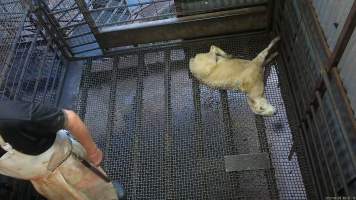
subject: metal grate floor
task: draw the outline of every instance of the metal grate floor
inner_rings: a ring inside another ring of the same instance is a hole
[[[307,199],[296,155],[288,162],[288,157],[292,142],[292,136],[286,114],[286,106],[281,95],[279,79],[286,80],[279,71],[280,66],[275,63],[271,65],[271,72],[267,79],[266,94],[272,105],[277,106],[278,114],[272,117],[266,118],[254,115],[249,108],[244,94],[238,92],[214,90],[200,84],[190,76],[188,68],[189,58],[197,53],[208,51],[211,43],[240,58],[252,58],[269,43],[269,39],[265,33],[256,33],[165,45],[149,47],[145,47],[109,58],[88,61],[82,80],[77,108],[80,115],[84,117],[98,144],[105,152],[104,167],[111,178],[122,181],[126,188],[130,199],[285,199]],[[225,172],[224,155],[256,153],[267,152],[270,156],[272,169],[233,172]]]

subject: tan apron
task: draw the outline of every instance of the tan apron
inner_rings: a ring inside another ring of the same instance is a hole
[[[0,172],[1,174],[16,178],[30,180],[37,191],[49,200],[118,200],[117,195],[112,183],[109,183],[105,181],[82,164],[77,157],[86,158],[86,152],[80,144],[68,136],[66,131],[62,130],[57,133],[58,134],[54,143],[46,152],[36,156],[27,155],[17,151],[11,147],[11,145],[5,142],[0,135],[0,145],[6,152],[0,159]],[[102,169],[98,168],[100,170],[104,173]]]

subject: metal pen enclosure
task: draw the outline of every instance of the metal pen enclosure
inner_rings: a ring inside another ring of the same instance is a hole
[[[288,1],[278,0],[218,1],[148,0],[134,1],[112,0],[38,0],[30,4],[26,1],[12,1],[2,0],[0,4],[0,92],[1,98],[29,100],[75,109],[88,125],[95,140],[106,155],[103,165],[111,178],[122,181],[128,190],[129,199],[324,199],[328,197],[355,195],[355,130],[353,76],[355,63],[352,55],[354,51],[355,3],[348,0],[340,4],[315,0]],[[265,118],[256,116],[249,110],[244,94],[238,92],[213,90],[201,84],[190,75],[188,68],[189,59],[197,53],[208,51],[210,45],[214,44],[239,58],[251,59],[266,46],[271,38],[271,33],[280,35],[279,56],[266,70],[266,96],[278,110],[278,115]],[[25,182],[2,178],[7,199],[42,199]],[[324,14],[335,6],[333,15]],[[226,172],[227,167],[232,167],[238,171]],[[235,159],[234,164],[228,164],[228,159]],[[243,158],[246,166],[237,163]],[[24,190],[29,192],[17,195]]]

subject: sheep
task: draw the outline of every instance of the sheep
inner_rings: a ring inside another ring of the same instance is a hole
[[[206,85],[213,88],[227,90],[238,90],[247,94],[247,101],[250,108],[255,114],[265,116],[270,116],[276,113],[276,110],[267,100],[264,93],[264,66],[275,58],[279,54],[276,52],[269,54],[271,49],[280,39],[279,37],[275,37],[270,43],[267,48],[261,52],[252,60],[238,59],[233,57],[214,45],[212,45],[208,53],[200,53],[190,59],[189,68],[193,76]]]

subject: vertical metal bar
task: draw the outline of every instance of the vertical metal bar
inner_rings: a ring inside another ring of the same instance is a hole
[[[139,175],[140,159],[140,152],[139,150],[141,142],[140,143],[143,125],[143,91],[144,87],[143,82],[143,75],[144,77],[143,71],[145,66],[144,61],[144,54],[139,54],[138,61],[138,73],[136,90],[135,103],[135,126],[133,143],[133,164],[131,172],[131,179],[133,182],[132,191],[133,189],[132,199],[137,199],[137,197],[139,178],[138,173]]]
[[[270,166],[272,166],[273,166],[268,145],[268,142],[266,133],[266,129],[264,119],[263,117],[259,115],[255,115],[255,121],[258,134],[259,142],[259,146],[260,152],[266,152],[269,154]],[[270,194],[270,198],[273,199],[278,199],[278,194],[277,184],[275,178],[275,174],[274,169],[275,168],[271,167],[271,169],[265,170],[264,173],[268,183],[268,189]]]
[[[353,128],[353,129],[356,133],[356,120],[354,117],[352,105],[350,103],[348,99],[348,94],[347,96],[346,91],[343,85],[343,83],[340,76],[339,72],[337,68],[333,68],[331,71],[332,78],[334,79],[337,87],[343,100],[344,100],[346,109],[347,111],[348,116],[352,124]]]
[[[328,188],[328,183],[325,176],[323,168],[324,166],[319,155],[319,151],[320,149],[318,148],[314,139],[314,125],[312,122],[310,115],[307,115],[306,120],[307,123],[309,127],[309,137],[308,141],[310,141],[310,144],[311,150],[314,154],[315,156],[311,159],[317,160],[315,161],[319,164],[316,164],[316,174],[320,179],[321,177],[321,185],[322,183],[321,189],[323,196],[324,197],[329,195],[327,194]]]
[[[45,61],[48,55],[49,50],[49,46],[47,44],[47,50],[44,56],[43,57],[42,61],[41,61],[39,70],[40,70],[38,77],[37,76],[36,81],[34,87],[33,94],[31,98],[31,102],[34,102],[35,98],[37,94],[38,88],[39,83],[42,76],[43,70],[45,68],[46,62],[47,61]],[[55,56],[54,57],[55,59]]]
[[[324,149],[325,148],[321,148],[325,162],[326,162],[326,166],[329,176],[333,192],[333,196],[337,196],[336,185],[331,172],[332,171],[328,161],[327,155]],[[317,123],[316,117],[317,119],[316,112],[313,106],[311,106],[311,111],[313,118],[314,125],[316,129],[316,134],[320,144],[323,145],[325,145],[322,141],[321,133],[318,122]],[[341,176],[344,187],[345,188],[346,188],[345,192],[348,197],[349,193],[349,192],[347,188],[347,184],[343,176]],[[321,105],[319,105],[319,109],[321,110],[322,109]],[[332,139],[330,142],[332,143]],[[334,147],[333,143],[332,146]],[[322,164],[321,166],[323,166]],[[340,168],[338,169],[340,170]],[[338,171],[340,172],[342,171]],[[338,166],[339,168],[339,165]]]
[[[236,153],[237,153],[235,147],[234,141],[233,134],[231,119],[229,107],[228,102],[228,95],[226,90],[220,90],[220,95],[222,108],[223,114],[223,118],[225,133],[225,155],[232,155]]]
[[[25,50],[29,49],[27,44],[26,43],[24,48],[22,48],[20,47],[16,49],[16,54],[17,52],[23,50],[19,59],[16,59],[20,61],[15,67],[16,60],[14,59],[13,59],[11,67],[8,73],[6,78],[5,85],[6,86],[9,84],[7,83],[12,81],[11,80],[9,80],[11,73],[11,72],[14,67],[16,71],[13,79],[12,82],[10,92],[11,93],[10,98],[13,98],[14,94],[13,90],[15,86],[15,82],[16,82],[19,71],[21,71],[21,66],[23,66],[23,63],[27,55],[27,53],[29,53],[30,52]],[[28,45],[31,46],[31,43]]]
[[[352,134],[348,134],[344,126],[343,120],[341,116],[340,111],[337,106],[337,102],[335,102],[334,95],[331,90],[331,87],[329,79],[326,72],[324,70],[322,73],[323,78],[326,88],[326,93],[330,96],[331,104],[336,116],[336,118],[340,126],[341,132],[343,134],[341,134],[345,142],[348,152],[351,156],[351,158],[352,164],[355,169],[356,165],[356,160],[355,155],[353,152],[349,137],[349,136],[353,137],[351,139],[354,141],[356,141],[356,135]]]
[[[197,139],[196,143],[197,155],[198,159],[199,159],[203,158],[204,154],[204,147],[203,142],[204,134],[202,118],[201,103],[201,98],[200,93],[201,95],[200,87],[199,83],[189,71],[189,76],[191,77],[192,81],[192,87],[194,106],[195,111],[194,114],[195,128]],[[189,58],[191,57],[189,51],[185,50],[186,53],[187,51],[187,57]]]
[[[56,102],[51,102],[51,99],[53,94],[54,88],[57,82],[58,74],[61,73],[62,73],[61,70],[64,64],[59,58],[59,64],[56,68],[54,74],[54,78],[52,79],[52,83],[49,94],[50,94],[50,96],[49,103],[53,104]],[[50,78],[53,76],[48,77]]]
[[[49,77],[47,79],[44,90],[43,96],[41,100],[41,103],[44,103],[47,95],[47,92],[50,79],[52,75],[53,69],[58,67],[60,65],[61,61],[56,58],[58,57],[55,57],[55,61],[59,61],[58,62],[57,64],[53,63],[53,65],[52,65],[50,70]]]
[[[12,59],[15,54],[15,50],[18,42],[21,36],[26,20],[28,13],[27,11],[23,16],[23,17],[16,33],[15,38],[11,46],[11,48],[9,52],[9,56],[8,54],[5,62],[4,65],[5,66],[1,69],[0,78],[0,89],[3,83],[3,78],[7,72],[8,71],[7,68],[10,67],[10,63]]]
[[[329,128],[327,128],[327,133],[329,140],[332,145],[331,145],[333,152],[334,155],[336,159],[336,162],[339,173],[343,183],[343,185],[346,185],[345,189],[344,189],[346,194],[350,194],[350,192],[348,189],[347,185],[347,181],[346,181],[344,176],[342,166],[341,168],[339,157],[337,154],[336,150],[335,145],[331,136],[331,133]],[[323,104],[320,93],[318,92],[316,92],[316,95],[322,117],[321,117],[326,126],[328,126],[328,125],[327,121],[325,117],[326,117],[323,106]]]
[[[97,27],[95,22],[92,17],[91,13],[90,13],[86,4],[84,0],[75,0],[86,22],[89,26],[94,35],[94,37],[98,37],[96,36],[100,33],[98,27]],[[103,52],[105,52],[105,48],[102,47],[100,43],[98,43],[98,44]]]
[[[164,150],[165,180],[165,187],[164,185],[165,191],[166,199],[175,199],[174,194],[172,191],[173,185],[172,177],[173,173],[172,148],[173,137],[172,132],[173,134],[172,127],[172,115],[171,92],[171,77],[170,54],[170,50],[166,50],[165,53],[164,57],[165,61],[164,84],[165,94],[165,117],[166,125],[165,123],[164,145]]]
[[[109,152],[110,144],[110,140],[113,134],[115,125],[115,120],[116,106],[116,102],[118,79],[118,57],[114,57],[113,62],[113,67],[110,79],[110,89],[108,106],[107,119],[107,129],[105,137],[106,137],[105,141],[106,141],[105,147],[105,152]]]
[[[16,92],[15,93],[14,100],[16,100],[19,92],[22,85],[23,80],[24,76],[25,73],[28,67],[31,56],[37,42],[37,39],[40,31],[41,30],[37,29],[36,33],[32,41],[31,40],[31,45],[26,58],[25,61],[20,77],[19,82],[17,86]]]
[[[95,23],[95,24],[100,22],[100,20],[104,14],[106,12],[110,10],[102,10],[98,16],[95,20],[93,19]],[[111,3],[114,1],[112,0],[110,0],[106,3],[105,8],[109,8]]]
[[[88,59],[83,70],[84,70],[83,74],[82,75],[80,86],[81,89],[80,94],[80,101],[78,110],[78,114],[80,117],[80,118],[84,120],[85,119],[87,104],[88,92],[90,85],[87,85],[89,82],[90,75],[92,63],[92,59]]]
[[[57,88],[58,86],[55,98],[55,106],[57,106],[58,108],[59,104],[60,98],[62,94],[63,90],[64,80],[67,74],[68,62],[66,61],[67,62],[63,62],[62,70],[60,79]]]
[[[307,157],[308,157],[309,161],[310,162],[307,162],[311,164],[313,179],[312,177],[313,182],[317,189],[317,195],[318,199],[322,199],[322,195],[323,196],[320,184],[316,176],[317,172],[313,158],[311,156],[311,148],[309,142],[306,140],[305,135],[306,134],[308,134],[304,123],[302,123],[301,126],[301,136],[304,143],[305,145],[306,143],[306,149],[305,149]]]

